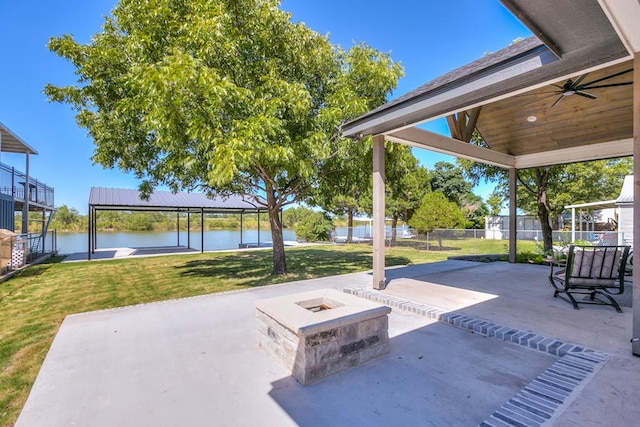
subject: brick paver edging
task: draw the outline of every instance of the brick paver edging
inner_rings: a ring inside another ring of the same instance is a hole
[[[427,317],[474,333],[523,346],[559,357],[557,361],[527,385],[482,423],[482,427],[494,427],[513,426],[522,427],[551,425],[577,397],[586,385],[604,365],[608,355],[585,347],[561,341],[471,317],[457,312],[448,312],[442,309],[400,298],[369,289],[361,288],[346,288],[344,292]]]

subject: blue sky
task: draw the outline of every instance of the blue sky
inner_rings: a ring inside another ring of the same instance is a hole
[[[66,85],[75,83],[74,67],[51,52],[45,47],[49,38],[67,33],[80,42],[88,42],[93,34],[100,31],[104,18],[117,3],[113,0],[65,0],[58,2],[40,0],[0,1],[0,14],[3,18],[0,28],[0,50],[3,54],[0,78],[0,121],[38,151],[40,155],[30,157],[30,175],[55,188],[56,205],[66,205],[86,214],[90,186],[136,188],[140,181],[117,170],[106,170],[91,163],[93,143],[84,130],[76,125],[73,111],[66,105],[49,103],[42,92],[45,84]],[[458,0],[454,2],[432,0],[394,2],[371,0],[325,0],[321,1],[284,0],[280,8],[292,13],[292,21],[302,21],[317,32],[329,35],[332,42],[346,48],[357,42],[365,42],[379,50],[390,53],[393,59],[402,63],[405,73],[392,97],[398,96],[440,75],[508,45],[516,38],[529,36],[530,32],[523,26],[496,0]],[[429,168],[438,160],[453,161],[453,158],[422,150],[413,150],[421,163]],[[1,161],[24,171],[24,157],[2,153]],[[490,192],[492,186],[482,185],[475,192],[484,197]],[[429,129],[446,134],[446,126],[436,122]]]

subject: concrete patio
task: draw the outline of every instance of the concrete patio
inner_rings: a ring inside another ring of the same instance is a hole
[[[371,291],[371,273],[359,273],[239,291],[67,316],[58,332],[17,423],[18,426],[205,425],[425,425],[440,426],[507,425],[505,418],[526,425],[586,426],[635,425],[640,418],[640,359],[630,354],[631,309],[623,307],[624,313],[618,315],[612,307],[587,306],[577,311],[562,300],[554,299],[546,281],[547,267],[499,262],[484,264],[465,261],[449,261],[386,270],[390,283],[385,291]],[[394,309],[389,318],[390,354],[304,388],[256,345],[255,300],[322,288],[348,289],[352,293],[384,302]],[[561,378],[563,372],[576,373],[571,379]]]

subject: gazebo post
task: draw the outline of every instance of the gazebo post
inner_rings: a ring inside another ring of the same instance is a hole
[[[632,276],[633,289],[632,306],[633,313],[632,326],[632,353],[637,356],[640,356],[640,53],[636,52],[634,56],[633,79],[633,156],[634,160],[633,165],[634,184],[633,199],[633,262],[634,266]]]
[[[510,168],[509,171],[509,263],[516,263],[517,241],[517,187],[516,183],[517,175],[517,168]]]
[[[201,218],[201,253],[204,253],[204,208],[200,208]]]
[[[190,211],[187,211],[187,248],[191,249],[190,242]]]
[[[93,237],[91,251],[94,254],[97,248],[97,208],[93,205],[92,212],[93,217],[92,228]]]
[[[176,212],[177,224],[177,247],[181,246],[180,245],[180,218],[179,211]]]
[[[373,289],[384,289],[386,285],[385,278],[385,162],[384,135],[378,135],[373,138],[373,228],[372,232],[373,242]]]
[[[92,246],[92,242],[93,238],[92,233],[92,224],[93,220],[92,211],[92,206],[93,205],[89,204],[88,209],[88,222],[87,227],[88,225],[87,232],[88,230],[87,236],[88,234],[87,259],[91,261]]]

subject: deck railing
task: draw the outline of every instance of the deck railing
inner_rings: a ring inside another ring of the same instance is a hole
[[[17,170],[13,167],[0,163],[0,193],[8,195],[20,200],[30,200],[28,201],[50,207],[54,207],[54,189],[46,184],[30,176],[27,183],[26,173]]]
[[[43,255],[57,252],[57,236],[55,230],[50,230],[44,237],[39,233],[31,233],[16,235],[9,238],[0,239],[0,271],[0,275],[6,271],[15,270],[25,266]]]

